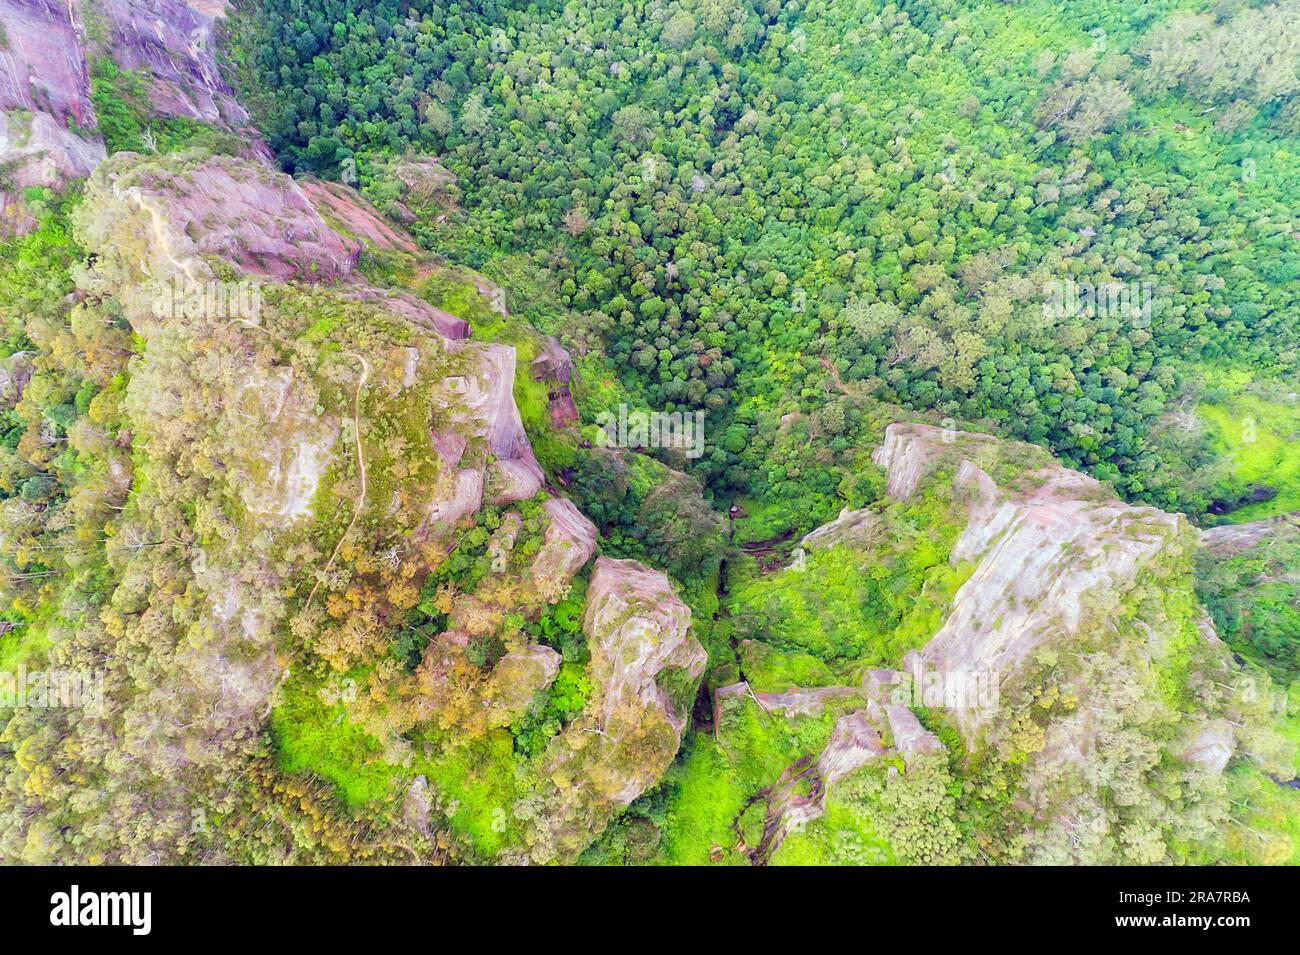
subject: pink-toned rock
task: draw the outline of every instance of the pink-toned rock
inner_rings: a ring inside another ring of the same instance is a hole
[[[24,233],[36,223],[22,200],[23,189],[40,186],[59,190],[68,180],[85,177],[106,156],[102,141],[93,132],[97,120],[90,99],[89,77],[77,23],[72,18],[73,6],[56,0],[8,0],[0,5],[0,34],[6,39],[0,52],[0,162],[7,167],[7,178],[12,188],[0,191],[0,234]]]
[[[349,286],[344,291],[358,300],[372,302],[380,299],[388,309],[434,331],[442,338],[455,341],[468,338],[472,331],[469,323],[408,293],[378,288],[363,283]]]
[[[561,656],[550,647],[534,644],[508,653],[497,663],[490,674],[484,696],[485,703],[491,714],[490,721],[495,725],[506,726],[523,714],[538,692],[548,689],[554,681],[561,663]]]
[[[761,841],[749,853],[755,862],[766,862],[789,834],[823,815],[827,796],[834,783],[887,753],[878,732],[865,715],[859,712],[840,717],[835,724],[830,741],[815,761],[807,756],[787,768],[771,789],[767,803],[767,819]]]
[[[445,414],[446,425],[440,429],[472,440],[481,440],[483,449],[495,458],[481,472],[484,482],[478,491],[494,503],[499,504],[530,498],[541,489],[544,476],[534,457],[513,396],[515,353],[510,346],[467,341],[447,343],[446,348],[462,362],[464,373],[446,377],[434,396],[435,405]],[[449,439],[435,438],[435,445],[450,451]]]
[[[217,3],[186,3],[179,0],[94,0],[94,15],[103,32],[101,52],[112,56],[121,69],[142,72],[148,79],[151,104],[158,115],[185,117],[235,130],[247,126],[248,116],[221,75],[216,61],[215,14],[224,12]]]
[[[73,5],[61,0],[6,0],[0,7],[0,20],[6,42],[0,52],[0,110],[7,112],[14,109],[44,113],[53,118],[58,126],[66,129],[70,122],[84,128],[94,128],[95,116],[90,100],[89,75],[77,24],[72,18]]]
[[[247,125],[248,117],[222,78],[215,59],[215,17],[224,13],[224,4],[217,0],[187,4],[181,0],[98,0],[92,5],[80,0],[7,0],[0,4],[0,34],[6,39],[0,53],[0,161],[8,165],[13,191],[0,194],[0,227],[9,232],[25,231],[34,221],[21,202],[21,190],[32,185],[60,189],[66,181],[87,176],[106,156],[90,97],[89,63],[98,56],[111,57],[121,69],[144,77],[154,114],[163,117],[185,117],[239,132],[247,155],[269,165],[273,154]],[[93,17],[94,29],[88,46],[86,27]]]
[[[591,646],[593,684],[599,688],[601,722],[607,725],[614,721],[618,709],[631,703],[662,714],[677,735],[684,727],[690,701],[672,700],[655,680],[667,668],[683,669],[698,681],[707,659],[701,644],[689,635],[691,612],[675,593],[665,575],[636,561],[598,557],[590,579],[583,627]]]
[[[531,371],[534,379],[548,384],[549,411],[552,427],[562,427],[577,421],[579,416],[577,407],[570,390],[570,382],[572,371],[572,359],[553,337],[548,336],[543,343],[543,347],[531,364]]]
[[[954,452],[957,445],[996,443],[996,439],[987,435],[941,429],[926,425],[897,423],[887,426],[883,443],[872,455],[873,461],[887,471],[887,494],[898,500],[907,500],[914,494],[933,463]]]
[[[541,490],[544,479],[540,468],[536,463],[525,458],[510,459],[493,461],[489,467],[488,498],[490,503],[498,506],[532,498]]]
[[[595,553],[597,542],[597,529],[569,500],[561,498],[548,498],[543,505],[549,520],[542,547],[532,563],[533,578],[567,582],[572,579]]]
[[[438,531],[446,531],[454,527],[464,518],[476,513],[482,506],[484,476],[482,471],[473,469],[445,470],[433,492],[424,529]]]
[[[105,245],[123,245],[123,264],[139,270],[140,277],[162,284],[182,279],[201,282],[211,277],[203,262],[210,257],[226,263],[246,274],[284,282],[293,279],[323,283],[351,273],[361,244],[341,237],[325,224],[293,179],[252,161],[223,156],[201,157],[171,156],[154,158],[119,152],[93,172],[89,188],[99,203],[81,215],[87,231]]]
[[[954,467],[954,495],[966,501],[968,520],[952,551],[952,563],[973,562],[976,567],[956,594],[943,626],[923,648],[909,658],[909,668],[919,682],[923,671],[942,681],[968,680],[977,674],[993,674],[998,683],[1006,683],[1039,646],[1052,638],[1078,633],[1088,613],[1090,595],[1131,588],[1141,570],[1190,532],[1184,518],[1151,508],[1126,506],[1091,478],[1054,464],[1041,464],[1042,451],[980,435],[946,431],[921,425],[891,425],[875,459],[888,468],[890,493],[905,498],[913,494],[933,464],[943,459]],[[974,458],[1019,453],[1028,464],[1014,487],[1002,489]],[[982,724],[996,709],[972,700],[962,700],[952,713],[968,743],[972,743]]]
[[[658,781],[676,753],[706,661],[705,649],[690,635],[691,611],[675,594],[666,576],[637,562],[599,557],[591,576],[583,625],[592,654],[589,672],[593,691],[584,713],[553,740],[546,764],[547,779],[537,801],[525,809],[537,828],[531,846],[521,858],[539,862],[571,859],[595,839],[617,812]]]
[[[1252,522],[1217,526],[1202,532],[1203,545],[1214,555],[1227,558],[1249,549],[1274,536],[1291,532],[1291,528],[1300,527],[1300,511]]]
[[[306,196],[330,226],[340,233],[361,241],[372,248],[382,251],[414,253],[418,252],[418,247],[409,233],[392,226],[381,216],[371,203],[354,190],[343,184],[328,182],[305,176],[298,181]]]
[[[941,741],[932,733],[923,727],[914,713],[910,708],[901,704],[890,704],[884,706],[894,746],[904,757],[905,762],[911,769],[913,759],[920,754],[940,752],[944,749]]]
[[[859,698],[862,694],[857,688],[838,686],[814,688],[791,687],[783,692],[754,692],[747,681],[718,688],[714,692],[715,731],[720,728],[727,701],[733,698],[740,700],[752,700],[768,714],[780,714],[789,718],[820,715],[832,701]]]

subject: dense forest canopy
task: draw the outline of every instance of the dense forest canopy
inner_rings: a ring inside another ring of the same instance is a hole
[[[3,152],[49,138],[73,166],[30,186],[32,151],[0,166],[0,765],[0,861],[125,863],[1120,864],[1300,862],[1300,404],[1300,0],[902,0],[588,0],[565,2],[240,0],[214,21],[207,0],[167,6],[184,24],[154,18],[156,1],[74,0],[62,7],[0,6],[0,73],[52,36],[84,67],[80,118],[40,98],[4,112]],[[7,691],[14,674],[45,667],[96,678],[97,706],[31,707]],[[968,707],[926,677],[962,682],[974,670],[987,694]],[[680,443],[639,422],[677,420]]]
[[[456,173],[475,256],[523,250],[560,272],[565,300],[583,319],[568,337],[597,344],[650,407],[708,409],[711,438],[701,475],[715,495],[748,494],[812,517],[828,514],[859,424],[847,395],[863,395],[1044,444],[1135,498],[1195,514],[1242,492],[1211,435],[1185,423],[1209,390],[1205,364],[1238,366],[1264,382],[1293,380],[1298,368],[1295,139],[1300,134],[1295,3],[941,3],[797,2],[445,4],[384,2],[364,5],[266,0],[235,21],[233,58],[262,127],[289,170],[359,176],[375,199],[401,199],[383,157],[432,151]],[[826,441],[789,440],[775,422],[793,410]],[[1086,291],[1056,308],[1063,288]]]

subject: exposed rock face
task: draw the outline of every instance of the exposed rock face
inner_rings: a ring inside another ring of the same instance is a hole
[[[621,719],[627,709],[658,712],[679,738],[694,697],[694,685],[702,674],[707,655],[690,633],[691,610],[676,596],[666,576],[633,560],[598,558],[589,583],[587,607],[583,627],[591,643],[593,683],[600,699],[598,724],[607,729]],[[669,671],[680,671],[685,677],[675,686],[662,686],[658,679]],[[630,784],[620,792],[633,799]]]
[[[83,45],[69,4],[52,0],[10,0],[0,5],[0,29],[7,40],[0,52],[0,162],[8,167],[14,190],[0,193],[0,232],[21,232],[35,223],[21,205],[21,190],[34,186],[60,188],[67,180],[86,176],[105,156],[103,144],[91,133],[74,132],[71,127],[92,131],[96,124]]]
[[[1201,534],[1205,548],[1216,556],[1225,558],[1249,549],[1275,535],[1288,532],[1288,528],[1300,526],[1300,511],[1258,521],[1240,524],[1223,525],[1207,529]]]
[[[222,78],[216,62],[215,17],[224,13],[224,3],[187,3],[180,0],[97,0],[92,4],[80,3],[81,15],[94,42],[113,57],[123,70],[139,70],[149,78],[152,105],[159,115],[186,117],[235,130],[245,126],[249,119]]]
[[[14,407],[21,397],[34,372],[34,358],[31,352],[19,351],[0,361],[0,403],[9,408]]]
[[[570,380],[572,372],[572,359],[555,338],[549,336],[544,339],[542,350],[532,361],[532,373],[535,380],[546,382],[550,387],[548,395],[550,403],[549,408],[552,427],[562,427],[578,420],[578,411],[570,390]]]
[[[904,500],[916,492],[929,467],[946,456],[956,467],[954,488],[969,499],[968,520],[953,550],[952,561],[977,561],[974,572],[956,594],[946,622],[925,647],[910,658],[909,667],[918,682],[927,671],[942,679],[963,680],[977,673],[992,673],[1000,683],[1010,679],[1037,648],[1049,640],[1077,634],[1089,613],[1092,595],[1122,593],[1133,585],[1140,571],[1180,537],[1190,533],[1185,519],[1150,508],[1129,506],[1106,494],[1095,480],[1053,464],[1025,471],[1022,487],[1004,491],[967,453],[997,448],[994,439],[979,435],[956,434],[925,426],[890,425],[876,460],[889,469],[889,493]],[[991,709],[966,700],[952,714],[968,740],[973,740]]]
[[[380,294],[351,271],[361,243],[335,233],[292,179],[251,161],[226,157],[143,157],[121,152],[93,172],[77,221],[80,238],[100,255],[87,281],[88,294],[112,293],[146,344],[128,393],[134,421],[164,469],[201,472],[228,485],[229,511],[206,513],[212,545],[190,555],[195,585],[209,596],[200,626],[207,637],[180,660],[196,706],[215,706],[222,732],[201,741],[152,724],[149,707],[140,707],[128,718],[141,757],[160,767],[215,760],[230,737],[249,738],[266,717],[285,670],[274,643],[287,619],[283,595],[297,567],[283,556],[315,518],[316,495],[328,470],[340,464],[358,476],[338,493],[346,510],[382,508],[390,524],[395,507],[417,514],[413,539],[442,534],[480,508],[486,495],[503,502],[534,496],[542,480],[513,400],[514,352],[509,347],[443,337],[414,303]],[[159,288],[211,284],[228,269],[272,283],[326,284],[366,303],[349,321],[376,322],[367,354],[341,355],[328,372],[347,400],[332,411],[321,408],[323,382],[296,364],[283,364],[272,345],[285,314],[238,316],[160,307]],[[487,671],[465,667],[469,633],[454,628],[431,643],[419,675],[428,693],[418,701],[425,714],[439,713],[439,696],[462,692],[486,726],[508,725],[555,677],[561,660],[554,650],[539,646],[515,647]],[[441,467],[432,478],[399,486],[378,502],[357,471],[357,431],[368,423],[352,415],[363,395],[424,402],[429,412],[428,439]],[[569,503],[549,500],[545,571],[561,590],[594,552],[596,531]],[[129,580],[113,598],[125,613],[148,607],[149,580]],[[180,418],[207,436],[204,449],[218,465],[192,454]],[[457,605],[453,620],[469,619],[471,607]],[[334,558],[325,553],[312,557],[320,568]],[[173,444],[179,457],[173,461],[162,449]]]
[[[536,801],[516,808],[520,816],[536,818],[536,841],[528,853],[535,862],[571,858],[591,841],[616,813],[657,781],[675,755],[707,657],[703,648],[690,634],[691,611],[674,593],[666,576],[635,561],[599,557],[591,576],[583,625],[591,650],[592,696],[583,715],[553,741],[547,764],[549,782]]]
[[[350,188],[339,184],[308,177],[299,180],[299,185],[308,199],[334,230],[361,241],[378,250],[412,253],[418,252],[418,246],[408,233],[389,224],[370,203]]]
[[[834,783],[887,753],[878,733],[864,713],[856,712],[840,717],[836,722],[830,741],[815,761],[806,757],[789,767],[772,787],[767,800],[768,814],[760,844],[751,850],[750,857],[757,862],[766,862],[789,834],[824,814],[826,797]]]
[[[0,226],[10,232],[27,230],[34,222],[21,206],[21,190],[31,186],[62,187],[68,180],[85,177],[106,157],[90,95],[89,63],[95,56],[111,56],[123,70],[138,72],[146,81],[154,114],[164,117],[186,117],[242,133],[249,155],[271,164],[270,150],[246,126],[248,117],[222,79],[215,58],[214,25],[226,5],[218,0],[185,4],[179,0],[101,0],[63,3],[56,0],[8,0],[0,6],[0,26],[7,41],[0,53],[0,162],[9,164],[14,191],[0,195]]]
[[[534,579],[569,581],[595,553],[597,540],[597,529],[568,499],[548,498],[543,505],[550,520],[546,532],[543,546],[531,565]]]
[[[65,130],[70,120],[82,128],[94,127],[94,113],[90,101],[90,87],[84,52],[79,36],[79,25],[72,18],[72,6],[56,0],[7,0],[0,8],[0,21],[3,25],[6,44],[0,55],[0,107],[7,111],[17,108],[31,112],[44,112]]]
[[[829,549],[842,544],[848,544],[860,547],[870,544],[878,535],[880,517],[869,509],[851,510],[844,508],[837,519],[814,530],[803,537],[800,543],[802,547],[812,549]]]
[[[508,725],[524,713],[538,692],[548,689],[556,679],[562,660],[552,648],[532,643],[513,647],[485,673],[470,663],[468,626],[492,613],[476,595],[457,595],[449,616],[450,629],[431,640],[416,674],[423,717],[437,720],[444,726],[462,726],[468,718],[476,729]],[[549,499],[542,504],[549,518],[544,544],[532,564],[532,576],[518,590],[518,608],[525,612],[561,598],[572,580],[595,551],[596,529],[567,500]],[[495,568],[505,568],[523,525],[519,515],[512,511],[505,513],[487,548]]]
[[[540,645],[532,645],[506,654],[494,668],[486,697],[489,708],[495,713],[498,725],[507,725],[525,711],[536,693],[550,687],[559,671],[561,657],[554,649]]]
[[[808,549],[889,549],[914,505],[930,515],[954,566],[965,575],[932,636],[903,660],[905,671],[866,670],[858,697],[794,688],[782,694],[754,694],[744,682],[718,690],[716,723],[725,746],[725,712],[752,701],[770,714],[812,714],[821,703],[841,699],[856,711],[839,722],[832,745],[815,761],[810,753],[790,766],[767,794],[768,821],[761,844],[750,856],[762,862],[792,827],[817,815],[834,772],[826,769],[837,746],[858,730],[876,730],[903,758],[908,774],[926,772],[946,747],[909,706],[914,700],[956,727],[970,752],[1017,767],[1017,803],[1029,814],[1023,859],[1042,862],[1159,861],[1167,855],[1159,827],[1197,829],[1206,806],[1162,793],[1194,791],[1240,755],[1270,766],[1278,757],[1247,712],[1252,700],[1194,595],[1192,558],[1199,538],[1182,516],[1124,504],[1095,480],[1060,466],[1041,449],[992,437],[898,423],[889,427],[874,459],[887,470],[888,499],[861,511],[847,511],[801,541]],[[1285,530],[1290,525],[1274,521],[1263,526],[1209,532],[1205,544],[1220,557]],[[1121,845],[1091,833],[1145,830],[1146,842]],[[877,748],[870,742],[846,748],[869,760]]]
[[[330,229],[292,178],[255,163],[224,156],[172,161],[165,173],[152,164],[131,162],[130,154],[118,154],[95,173],[134,225],[143,272],[153,277],[181,276],[195,281],[205,277],[195,272],[192,261],[212,256],[233,266],[245,274],[280,281],[299,279],[321,283],[350,274],[361,248],[359,241],[346,239]]]
[[[1183,759],[1196,764],[1215,774],[1222,773],[1235,750],[1235,735],[1232,723],[1222,719],[1209,722],[1196,734],[1191,744],[1181,755]]]
[[[247,449],[247,454],[231,463],[244,506],[265,525],[286,528],[310,516],[313,497],[319,487],[325,468],[333,461],[333,450],[339,436],[340,426],[335,416],[316,413],[315,394],[289,366],[255,370],[250,371],[233,396],[233,402],[245,413],[252,413],[267,425],[265,440]]]
[[[824,814],[827,796],[836,782],[881,756],[902,755],[909,771],[919,753],[941,753],[944,748],[938,737],[924,728],[909,707],[894,700],[894,694],[908,682],[897,670],[874,669],[865,673],[861,686],[792,687],[780,693],[755,692],[745,681],[715,690],[714,731],[725,740],[724,718],[728,712],[752,702],[769,715],[792,719],[822,715],[832,704],[850,710],[837,718],[828,744],[815,759],[808,754],[789,766],[769,789],[765,791],[767,816],[760,843],[749,850],[751,861],[766,864],[787,835]],[[886,746],[881,737],[887,731],[893,745]]]
[[[452,340],[458,340],[470,337],[472,328],[467,321],[435,307],[411,294],[387,289],[379,289],[362,284],[349,286],[345,291],[360,300],[371,301],[382,299],[387,308],[435,331],[441,337]]]
[[[942,751],[943,747],[938,738],[923,727],[912,710],[901,704],[890,704],[884,707],[894,745],[903,756],[909,768],[913,758],[922,753]]]
[[[409,296],[392,295],[373,288],[352,271],[362,243],[339,235],[327,225],[298,184],[289,177],[248,160],[226,157],[195,158],[169,157],[164,167],[159,161],[123,153],[100,166],[91,180],[103,213],[86,219],[94,240],[115,243],[137,272],[133,294],[156,313],[168,311],[147,300],[171,288],[199,287],[216,279],[210,263],[223,263],[245,274],[274,281],[345,282],[344,294],[387,309],[437,332],[442,354],[461,373],[444,376],[433,401],[442,418],[432,437],[446,467],[427,498],[428,529],[445,529],[478,510],[485,499],[500,504],[533,497],[542,486],[543,475],[531,451],[513,395],[515,352],[509,346],[460,340],[468,331],[467,324]],[[331,440],[322,435],[303,443],[294,462],[283,462],[285,479],[307,495]],[[417,360],[405,377],[427,375],[432,361]]]
[[[840,686],[813,688],[792,687],[782,692],[754,692],[747,681],[717,688],[714,692],[715,731],[721,726],[722,713],[730,699],[752,699],[767,713],[779,713],[788,717],[820,715],[832,701],[859,697],[862,693],[857,688]]]
[[[446,378],[436,399],[455,433],[480,440],[491,459],[486,466],[475,464],[473,470],[481,475],[477,493],[497,505],[530,498],[541,489],[544,477],[533,455],[513,395],[515,352],[508,345],[468,343],[447,344],[448,350],[462,358],[466,374]],[[465,487],[458,482],[458,501]],[[465,463],[457,457],[456,466]]]
[[[887,492],[890,497],[904,501],[914,494],[931,466],[950,452],[960,435],[964,442],[988,443],[997,440],[989,436],[941,429],[925,425],[893,424],[887,427],[883,443],[872,456],[875,463],[887,471]]]

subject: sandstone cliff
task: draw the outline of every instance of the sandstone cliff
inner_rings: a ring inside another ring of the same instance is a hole
[[[34,223],[21,202],[23,190],[36,185],[60,190],[67,182],[85,177],[106,156],[91,95],[91,67],[98,58],[112,60],[118,69],[140,76],[147,90],[149,114],[158,119],[181,117],[239,133],[249,155],[270,164],[270,151],[247,126],[248,119],[217,67],[215,30],[226,9],[223,2],[187,3],[176,0],[101,0],[64,3],[53,0],[7,0],[0,4],[0,34],[6,38],[0,54],[0,162],[9,170],[0,199],[0,228],[7,232],[23,232]]]

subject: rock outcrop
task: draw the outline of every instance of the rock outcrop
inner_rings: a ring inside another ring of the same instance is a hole
[[[270,165],[273,161],[269,148],[247,127],[248,117],[221,76],[215,58],[215,23],[226,12],[223,0],[185,3],[180,0],[76,0],[66,3],[55,0],[8,0],[0,5],[0,35],[6,39],[0,52],[0,163],[8,168],[8,187],[0,195],[0,231],[23,232],[35,222],[22,204],[22,190],[33,185],[61,189],[66,182],[86,177],[106,156],[91,98],[90,63],[99,56],[111,57],[120,69],[142,76],[148,93],[150,113],[159,117],[184,117],[239,133],[248,155]]]
[[[237,269],[242,275],[282,282],[296,279],[320,284],[351,275],[362,243],[339,235],[325,223],[302,189],[292,178],[257,163],[229,156],[166,157],[161,159],[133,159],[131,154],[119,154],[96,171],[97,189],[112,197],[113,206],[126,218],[121,224],[105,218],[102,222],[121,240],[131,241],[144,275],[161,281],[180,279],[196,282],[208,280],[211,272],[198,264],[216,260]]]
[[[225,0],[93,0],[93,4],[83,0],[77,5],[95,54],[111,55],[122,70],[136,71],[146,77],[152,109],[159,117],[184,117],[242,132],[269,162],[271,153],[246,128],[249,118],[222,77],[216,59],[215,22],[226,13]]]
[[[967,521],[952,551],[952,563],[974,561],[975,569],[956,594],[943,627],[907,663],[918,683],[927,676],[958,682],[989,672],[1000,684],[1012,680],[1041,645],[1078,634],[1093,610],[1093,598],[1121,595],[1133,586],[1142,570],[1192,534],[1183,517],[1118,501],[1091,478],[1051,463],[1032,461],[1005,490],[977,463],[980,453],[997,456],[1007,453],[995,439],[916,425],[890,425],[875,460],[888,470],[890,495],[904,501],[916,493],[928,471],[944,460],[954,471],[952,492],[967,499]],[[975,740],[983,721],[997,711],[974,700],[959,700],[952,714],[969,742]]]
[[[536,862],[573,858],[619,811],[658,780],[676,754],[706,662],[706,652],[690,633],[691,610],[676,596],[666,576],[635,561],[599,557],[591,575],[583,626],[591,652],[592,694],[584,713],[552,741],[546,764],[547,783],[537,797],[516,807],[516,814],[534,821],[535,833],[527,855]]]
[[[578,421],[578,411],[570,390],[570,381],[572,373],[572,359],[555,338],[548,336],[543,340],[540,352],[532,361],[531,369],[534,379],[547,384],[551,425],[555,427],[561,427]]]
[[[771,788],[767,796],[767,817],[760,843],[749,852],[752,861],[763,863],[770,859],[787,835],[823,815],[827,796],[834,783],[888,753],[877,730],[863,712],[856,712],[840,717],[836,722],[829,742],[816,759],[804,758],[788,768]]]
[[[90,81],[79,24],[74,18],[74,6],[57,0],[8,0],[0,5],[0,33],[6,40],[0,52],[0,165],[4,165],[11,188],[0,191],[0,233],[24,232],[35,223],[21,202],[22,190],[36,185],[58,189],[71,179],[85,177],[105,156],[104,144],[92,133],[97,122],[90,98]]]
[[[229,491],[200,511],[211,543],[190,553],[194,585],[209,596],[200,626],[209,637],[181,658],[195,705],[211,700],[222,730],[203,740],[154,723],[147,707],[129,716],[143,757],[158,768],[213,760],[230,737],[250,738],[269,711],[286,662],[276,652],[276,638],[287,622],[284,596],[300,563],[284,559],[318,521],[322,487],[341,501],[341,522],[325,539],[345,541],[358,519],[377,512],[386,566],[419,561],[420,541],[445,539],[488,500],[503,504],[534,497],[543,483],[513,398],[514,349],[443,335],[418,307],[400,308],[353,271],[360,241],[334,232],[293,179],[250,160],[228,157],[144,157],[121,152],[95,169],[76,219],[79,236],[99,256],[83,282],[89,295],[113,294],[144,344],[128,397],[139,434],[150,437],[154,466],[179,474],[199,470]],[[453,607],[451,628],[431,642],[420,670],[414,711],[432,718],[469,712],[486,727],[509,725],[555,678],[561,659],[550,647],[516,645],[486,670],[467,666],[468,626],[504,612],[465,595]],[[545,501],[547,524],[534,575],[518,597],[532,609],[559,598],[595,550],[596,530],[568,501]],[[299,309],[318,309],[324,317],[347,314],[348,334],[364,334],[364,351],[343,349],[322,371],[301,360],[283,361],[303,338]],[[229,314],[208,298],[193,309],[162,292],[237,285],[257,283],[254,314]],[[323,605],[338,550],[315,554],[300,596]],[[374,428],[404,442],[423,439],[428,448],[408,448],[402,463],[385,466],[386,445],[369,434]],[[147,607],[149,582],[128,574],[130,585],[114,598],[125,612]],[[322,650],[341,662],[357,659],[356,633],[342,632]],[[393,432],[411,406],[423,410],[424,432]],[[203,437],[201,448],[185,442],[180,415]],[[611,688],[611,700],[624,700],[622,685]]]
[[[553,588],[556,581],[567,582],[595,554],[597,543],[597,529],[568,499],[550,498],[543,504],[549,519],[542,547],[533,562],[531,569],[534,581],[545,581]]]
[[[990,437],[908,423],[889,426],[874,459],[887,471],[887,498],[863,510],[847,511],[800,541],[809,552],[844,550],[843,557],[895,553],[921,513],[960,585],[940,605],[933,631],[893,669],[866,669],[859,687],[786,688],[780,693],[757,693],[745,682],[716,690],[715,728],[727,748],[727,712],[754,704],[772,718],[816,717],[832,704],[845,709],[824,752],[798,759],[758,798],[766,798],[766,825],[750,859],[765,862],[791,831],[821,814],[833,780],[879,756],[901,757],[908,777],[931,772],[946,746],[918,717],[919,709],[952,727],[978,760],[1015,767],[1017,805],[1027,813],[1025,860],[1035,861],[1159,861],[1165,848],[1147,821],[1187,814],[1186,826],[1196,828],[1203,806],[1175,794],[1192,791],[1243,755],[1265,766],[1276,761],[1275,746],[1247,711],[1252,698],[1191,587],[1198,534],[1182,516],[1125,504],[1097,481],[1056,464],[1042,449]],[[1207,533],[1207,550],[1221,557],[1290,527],[1274,521],[1262,527]],[[1092,833],[1146,832],[1142,845],[1118,846]],[[811,553],[807,565],[781,573],[818,572]]]
[[[1221,525],[1202,531],[1202,540],[1206,549],[1216,557],[1225,558],[1250,549],[1276,536],[1289,533],[1291,528],[1300,527],[1300,511],[1252,522]]]
[[[815,529],[801,539],[800,546],[807,549],[829,549],[842,544],[848,544],[860,547],[867,546],[878,536],[880,528],[879,515],[867,508],[852,510],[844,508],[836,520]]]
[[[298,184],[307,198],[335,231],[363,242],[371,248],[383,251],[416,254],[419,250],[414,239],[402,229],[387,222],[373,205],[347,186],[310,177],[298,179]]]
[[[725,739],[724,721],[729,711],[753,703],[769,716],[793,720],[820,716],[834,705],[841,714],[836,719],[829,742],[815,759],[809,754],[789,765],[775,783],[759,795],[765,800],[766,820],[760,841],[748,850],[750,860],[762,864],[770,860],[787,835],[824,814],[826,800],[836,782],[881,757],[901,757],[909,771],[920,754],[944,752],[943,743],[920,723],[914,712],[902,700],[911,690],[910,681],[898,671],[875,669],[865,672],[860,686],[791,687],[779,693],[754,691],[746,681],[714,690],[714,732]]]
[[[516,353],[509,346],[462,340],[468,325],[411,297],[393,295],[374,288],[353,271],[362,243],[338,234],[322,218],[299,185],[292,178],[249,160],[223,156],[150,158],[123,153],[102,164],[91,177],[97,205],[82,218],[91,241],[115,244],[128,273],[117,293],[136,298],[138,320],[163,320],[192,289],[204,289],[217,282],[215,267],[234,268],[242,276],[274,282],[341,283],[340,293],[420,324],[436,333],[437,353],[428,352],[403,374],[421,379],[438,376],[432,397],[437,419],[432,438],[446,468],[426,498],[427,529],[448,528],[479,509],[484,499],[499,505],[532,497],[542,487],[543,475],[531,451],[513,395]],[[222,315],[222,320],[257,324],[246,315]],[[324,462],[302,459],[302,470],[309,473]]]

